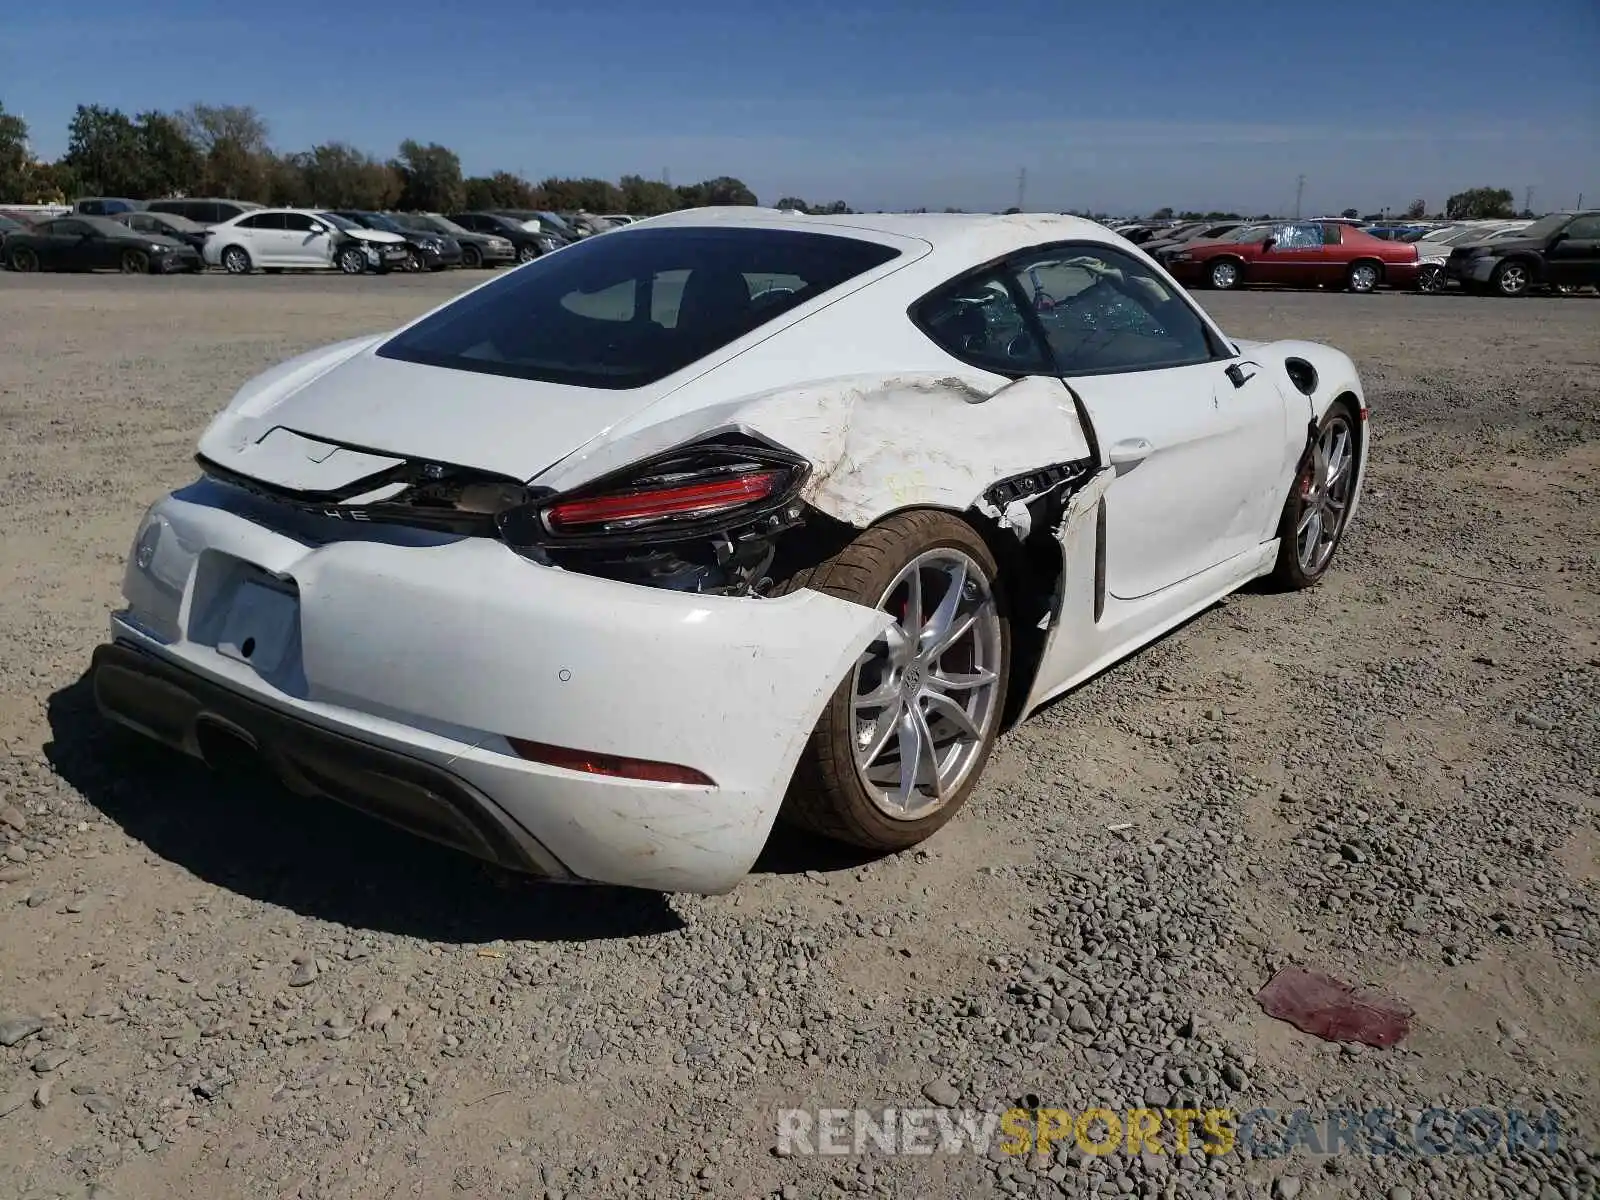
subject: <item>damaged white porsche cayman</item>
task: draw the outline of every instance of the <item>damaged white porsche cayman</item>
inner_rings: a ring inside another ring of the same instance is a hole
[[[1096,224],[1065,217],[892,216],[794,217],[761,209],[707,209],[664,216],[579,243],[475,289],[398,330],[307,353],[247,383],[201,438],[198,480],[155,503],[137,532],[110,643],[96,651],[94,694],[107,716],[212,763],[258,762],[301,793],[337,799],[480,857],[545,877],[698,892],[727,891],[750,869],[779,817],[864,847],[888,851],[929,838],[968,798],[1001,729],[1259,575],[1302,588],[1322,576],[1359,502],[1367,409],[1351,359],[1310,342],[1243,343],[1226,336],[1148,256]]]

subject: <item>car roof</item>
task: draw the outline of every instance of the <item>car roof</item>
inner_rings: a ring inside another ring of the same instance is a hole
[[[888,243],[909,239],[928,244],[937,260],[968,259],[974,265],[1029,246],[1056,241],[1084,241],[1116,245],[1124,241],[1104,226],[1084,218],[1053,214],[1011,214],[877,213],[812,216],[789,216],[776,209],[747,206],[692,208],[639,220],[615,232],[621,234],[666,227],[761,228],[851,235]]]

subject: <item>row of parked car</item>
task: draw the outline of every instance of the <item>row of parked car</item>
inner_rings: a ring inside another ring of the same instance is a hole
[[[1600,284],[1600,210],[1551,214],[1534,221],[1476,221],[1417,226],[1373,226],[1345,218],[1261,222],[1225,221],[1168,226],[1128,225],[1115,228],[1117,233],[1140,245],[1183,283],[1225,290],[1253,283],[1343,287],[1354,292],[1370,292],[1384,286],[1438,293],[1453,283],[1465,289],[1516,297],[1535,290],[1568,295]]]
[[[13,271],[85,271],[101,269],[163,274],[220,268],[232,274],[294,270],[335,270],[346,274],[494,267],[527,261],[629,222],[632,218],[517,210],[474,211],[445,214],[267,207],[247,201],[185,197],[147,202],[94,196],[78,201],[70,212],[0,215],[0,260]]]

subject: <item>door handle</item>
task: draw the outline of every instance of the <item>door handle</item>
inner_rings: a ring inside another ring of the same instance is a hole
[[[1116,443],[1110,448],[1109,461],[1113,466],[1131,466],[1142,461],[1152,453],[1154,448],[1151,442],[1142,438],[1130,438]]]

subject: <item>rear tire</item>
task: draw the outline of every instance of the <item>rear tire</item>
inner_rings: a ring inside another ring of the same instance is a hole
[[[1367,294],[1376,290],[1382,278],[1382,271],[1379,265],[1368,260],[1361,260],[1351,264],[1347,271],[1346,288],[1352,293]]]
[[[1346,528],[1348,514],[1361,467],[1358,411],[1348,400],[1335,402],[1320,424],[1314,453],[1302,463],[1284,507],[1279,528],[1280,548],[1271,581],[1285,590],[1301,590],[1314,585],[1326,574]],[[1330,536],[1326,523],[1337,522]]]
[[[997,562],[981,537],[965,521],[946,511],[922,510],[896,514],[858,536],[830,558],[785,580],[781,592],[803,587],[892,613],[897,623],[870,647],[831,697],[802,754],[781,814],[786,821],[835,840],[882,853],[921,843],[949,821],[965,803],[980,776],[999,733],[1008,683],[1011,638]],[[908,773],[900,760],[909,752],[912,766]],[[910,589],[913,577],[917,588],[916,613]],[[902,620],[913,632],[902,638]]]
[[[39,260],[36,252],[30,248],[20,247],[11,250],[9,256],[9,264],[11,269],[20,273],[31,273],[39,270]]]

